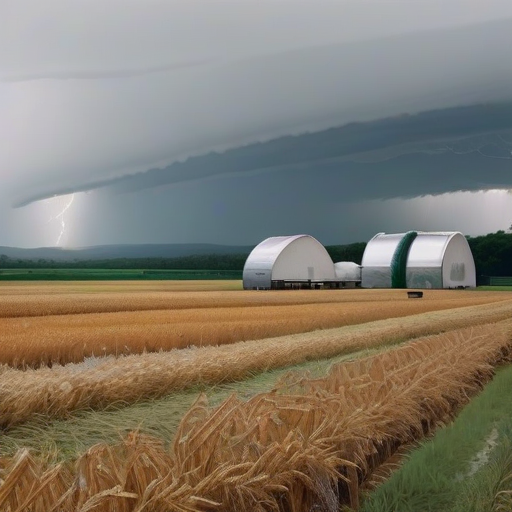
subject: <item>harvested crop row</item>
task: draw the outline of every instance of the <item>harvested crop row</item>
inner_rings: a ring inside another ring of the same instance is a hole
[[[382,300],[382,292],[367,294],[360,290],[359,300],[365,295],[369,300],[350,302],[289,305],[231,307],[218,307],[218,303],[212,299],[209,307],[163,311],[136,311],[113,313],[49,316],[18,318],[0,318],[0,363],[20,368],[27,366],[33,367],[82,361],[85,357],[110,355],[135,354],[195,346],[222,345],[244,340],[252,340],[368,322],[387,318],[400,317],[424,312],[491,302],[511,297],[507,294],[489,295],[466,292],[455,296],[450,293],[428,293],[425,300],[408,300],[404,291],[400,292],[401,300],[388,300],[395,298],[396,292],[389,294],[387,300]],[[344,291],[332,291],[330,297],[344,297]],[[316,291],[309,294],[310,300],[316,296]],[[230,301],[221,295],[219,301]],[[328,295],[317,295],[320,300]],[[279,297],[279,292],[271,297]]]
[[[139,429],[142,433],[155,437],[166,439],[174,438],[180,422],[199,395],[198,385],[188,389],[174,391],[160,398],[139,401],[135,403],[114,405],[105,410],[94,410],[90,409],[74,412],[65,418],[51,418],[36,416],[21,424],[2,431],[0,446],[0,458],[13,456],[21,446],[29,449],[33,455],[40,457],[48,457],[56,463],[75,459],[94,445],[100,443],[115,444],[120,440],[120,434]],[[311,378],[325,376],[333,364],[370,355],[389,348],[383,347],[378,349],[368,350],[342,355],[327,359],[309,361],[290,367],[276,369],[248,376],[242,381],[230,382],[207,387],[208,399],[212,406],[217,405],[234,393],[246,400],[258,394],[268,392],[275,388],[277,382],[290,372],[298,372]]]
[[[83,285],[77,288],[68,288],[52,284],[33,286],[9,286],[2,283],[0,287],[0,318],[9,318],[115,312],[243,307],[259,306],[268,307],[279,305],[295,305],[319,303],[340,303],[393,301],[407,302],[407,296],[403,290],[304,290],[271,292],[267,291],[175,291],[175,286],[167,285],[167,289],[160,284],[154,288],[141,288],[130,283],[116,286],[112,292],[109,288]],[[512,294],[497,292],[480,292],[476,294],[471,292],[458,290],[430,290],[424,295],[423,302],[443,300],[463,301],[467,305],[510,299]]]
[[[163,353],[135,355],[87,361],[83,364],[23,371],[4,366],[0,368],[0,420],[3,427],[22,423],[36,413],[63,418],[71,411],[86,408],[101,409],[114,402],[133,403],[141,399],[162,396],[172,391],[186,388],[199,383],[210,385],[243,379],[252,374],[270,369],[280,368],[315,359],[322,359],[448,330],[503,320],[512,316],[512,300],[502,303],[429,313],[403,318],[378,321],[368,324],[275,338],[237,343],[233,345],[179,350]]]
[[[238,510],[304,512],[315,510],[336,512],[341,502],[358,508],[358,485],[400,445],[422,437],[439,423],[445,421],[493,376],[493,366],[510,358],[512,343],[510,333],[512,322],[506,321],[424,339],[367,359],[336,365],[328,377],[312,381],[302,380],[286,390],[259,395],[244,404],[233,396],[212,411],[203,396],[183,419],[170,451],[165,449],[163,442],[131,434],[118,446],[98,445],[90,449],[73,468],[65,466],[46,467],[23,450],[12,460],[1,460],[0,508],[9,512],[29,509],[33,512],[92,510],[130,512],[169,511],[224,512]]]
[[[242,288],[242,281],[234,280],[135,280],[131,280],[67,281],[1,281],[0,296],[15,295],[41,295],[74,294],[80,293],[85,294],[111,293],[126,292],[135,293],[158,292],[192,292],[240,290]]]

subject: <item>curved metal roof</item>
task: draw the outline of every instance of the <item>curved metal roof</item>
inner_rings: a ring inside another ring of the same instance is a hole
[[[378,233],[367,243],[363,256],[361,266],[364,267],[385,267],[390,266],[391,262],[397,246],[405,235],[405,233],[394,234]]]
[[[448,244],[453,237],[457,235],[464,236],[459,232],[423,232],[419,231],[409,250],[408,262],[408,266],[441,266],[445,251]],[[364,252],[362,262],[362,266],[388,266],[391,262],[396,248],[406,233],[391,234],[381,233],[377,233],[368,243]]]
[[[410,248],[407,263],[407,267],[438,267],[442,265],[446,249],[452,238],[458,235],[463,236],[458,232],[418,232],[418,236],[414,241]]]
[[[418,232],[408,251],[406,267],[408,286],[449,287],[476,285],[476,275],[473,257],[466,238],[459,232],[438,231],[440,232]],[[362,282],[364,287],[391,287],[391,263],[396,250],[406,233],[390,234],[378,233],[367,244],[362,261]]]
[[[255,247],[248,257],[244,266],[244,270],[254,268],[271,270],[276,260],[281,253],[289,244],[298,239],[304,237],[313,238],[308,235],[302,235],[284,236],[279,236],[267,238]]]

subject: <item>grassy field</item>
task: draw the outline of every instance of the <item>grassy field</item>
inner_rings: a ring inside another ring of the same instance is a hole
[[[426,290],[423,299],[408,299],[405,290],[316,290],[268,292],[243,292],[239,281],[85,281],[77,282],[0,282],[0,418],[3,430],[0,445],[0,510],[8,512],[61,510],[106,512],[193,511],[272,510],[287,512],[308,512],[317,505],[327,512],[337,512],[341,503],[358,509],[359,487],[401,447],[432,433],[440,423],[446,423],[492,378],[495,366],[508,361],[512,346],[512,293],[492,291]],[[474,428],[475,439],[489,434],[485,429]],[[467,451],[478,451],[483,438]],[[490,471],[484,479],[491,481],[497,473]]]
[[[481,286],[475,289],[478,291],[499,291],[508,292],[512,291],[512,286]]]
[[[119,269],[39,269],[0,269],[0,281],[94,281],[101,280],[105,281],[120,280],[223,280],[227,279],[240,280],[242,277],[242,271],[208,270],[141,270]]]

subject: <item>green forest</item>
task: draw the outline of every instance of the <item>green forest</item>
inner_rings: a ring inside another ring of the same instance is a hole
[[[146,270],[219,271],[220,275],[229,271],[232,276],[240,276],[248,253],[222,254],[194,255],[175,258],[130,258],[60,261],[41,259],[35,260],[10,258],[5,255],[0,255],[0,270],[5,269],[42,269],[137,270]],[[477,275],[480,280],[484,276],[512,276],[512,234],[504,231],[494,233],[476,237],[467,237],[470,246],[475,260]],[[352,261],[360,264],[367,243],[361,242],[344,245],[326,246],[327,250],[334,262],[341,261]]]

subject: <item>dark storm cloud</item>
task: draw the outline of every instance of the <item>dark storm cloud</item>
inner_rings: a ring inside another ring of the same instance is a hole
[[[335,198],[353,201],[372,198],[409,197],[459,191],[512,187],[512,103],[453,108],[391,118],[365,123],[355,123],[310,134],[282,137],[269,142],[248,145],[221,153],[212,153],[175,163],[168,167],[106,181],[90,184],[83,189],[105,188],[110,193],[135,193],[141,190],[187,182],[194,182],[238,175],[270,173],[277,189],[290,188],[297,192],[297,178],[311,175],[311,182],[317,180],[328,185],[322,193],[323,200],[334,192]],[[58,194],[68,194],[78,189],[60,189]],[[307,194],[308,186],[299,192]],[[40,198],[36,197],[28,198],[29,202]]]
[[[458,194],[402,200],[382,200],[380,195],[406,189],[421,195],[429,191],[437,193],[448,171],[442,165],[437,168],[417,160],[413,162],[401,161],[412,173],[397,172],[391,162],[388,168],[379,170],[372,166],[354,163],[343,171],[325,168],[318,172],[293,169],[276,173],[246,173],[195,182],[182,182],[168,187],[162,186],[125,194],[111,194],[105,189],[90,192],[83,197],[88,203],[88,215],[73,223],[82,245],[116,243],[201,242],[240,245],[254,245],[268,236],[308,233],[327,244],[347,243],[367,240],[378,231],[396,232],[402,230],[459,230],[472,235],[508,228],[512,219],[511,200],[503,201],[505,194],[488,193]],[[355,193],[367,188],[366,201],[356,200]],[[470,180],[479,181],[478,173],[471,173]],[[497,208],[497,201],[503,202],[503,208]],[[504,167],[503,176],[511,174]],[[472,161],[469,157],[459,165]]]
[[[185,162],[112,181],[107,188],[115,192],[128,192],[180,182],[243,173],[279,172],[288,171],[286,178],[291,180],[299,173],[311,173],[314,179],[322,180],[328,175],[336,191],[336,179],[353,200],[372,198],[408,197],[466,190],[512,187],[512,104],[507,104],[464,107],[435,111],[365,123],[357,123],[312,134],[284,137],[270,142],[251,145],[222,153],[193,158]]]

